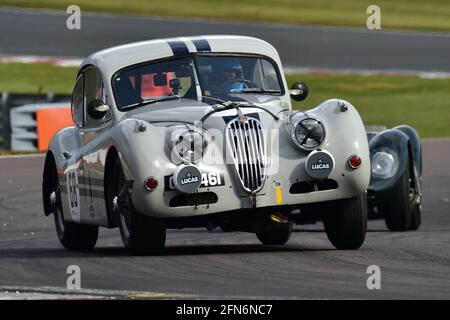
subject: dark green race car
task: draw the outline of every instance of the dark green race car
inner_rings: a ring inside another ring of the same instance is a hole
[[[392,231],[398,231],[417,230],[421,223],[422,199],[421,183],[422,171],[422,149],[419,135],[415,129],[407,125],[402,125],[389,129],[377,126],[367,126],[366,130],[369,144],[371,163],[371,180],[367,191],[368,199],[369,219],[384,218],[388,229]]]

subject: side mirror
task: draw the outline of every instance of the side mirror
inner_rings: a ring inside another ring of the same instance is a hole
[[[107,105],[101,100],[96,99],[90,102],[88,106],[87,111],[90,117],[96,120],[103,118],[110,109],[111,108]]]
[[[301,101],[305,100],[308,95],[309,90],[306,84],[302,82],[296,82],[291,86],[290,93],[291,98],[297,101]]]

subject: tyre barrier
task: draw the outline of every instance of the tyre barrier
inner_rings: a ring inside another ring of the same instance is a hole
[[[74,125],[71,115],[70,105],[67,103],[52,103],[44,104],[32,104],[14,108],[10,113],[11,133],[11,149],[15,151],[45,151],[52,136],[58,131],[63,128]]]
[[[14,93],[4,92],[0,94],[0,150],[5,149],[12,149],[12,129],[10,115],[13,110],[18,107],[31,104],[63,102],[70,106],[70,95],[49,93],[42,94],[42,93],[33,94],[27,93]],[[36,145],[33,150],[37,150],[38,146]],[[35,118],[36,114],[31,116]]]

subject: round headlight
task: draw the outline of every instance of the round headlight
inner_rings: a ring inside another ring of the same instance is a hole
[[[321,122],[315,119],[307,118],[300,121],[293,126],[293,130],[292,135],[293,140],[300,148],[308,150],[312,150],[317,148],[321,145],[325,138],[325,130]]]
[[[385,151],[380,151],[375,153],[372,157],[371,162],[371,171],[373,176],[384,179],[391,178],[395,173],[398,167],[396,159],[394,155]]]
[[[180,157],[183,162],[188,163],[196,163],[202,158],[204,150],[206,147],[207,143],[202,133],[191,129],[183,132],[177,136],[174,142],[174,151],[177,156]]]

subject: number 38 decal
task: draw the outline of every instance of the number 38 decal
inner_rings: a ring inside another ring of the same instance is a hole
[[[68,202],[70,210],[70,213],[72,217],[75,221],[79,220],[80,214],[80,196],[78,179],[78,175],[76,171],[75,170],[71,170],[66,173],[67,192],[68,198]]]

